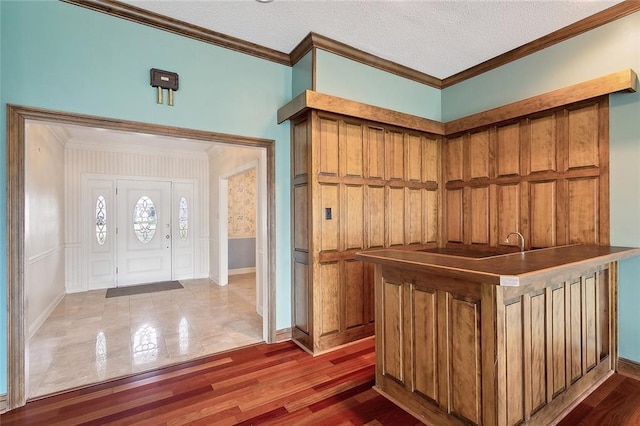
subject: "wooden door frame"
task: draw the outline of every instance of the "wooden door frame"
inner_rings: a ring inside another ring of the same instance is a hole
[[[256,138],[139,122],[129,121],[7,104],[6,144],[7,202],[6,208],[7,220],[7,269],[6,273],[7,289],[7,409],[12,409],[26,404],[26,370],[27,338],[24,282],[25,178],[25,127],[27,120],[57,124],[65,124],[104,128],[114,130],[136,132],[172,137],[183,138],[248,147],[264,148],[266,152],[267,194],[267,242],[268,260],[267,265],[268,287],[266,296],[269,302],[268,323],[268,343],[276,341],[275,331],[275,246],[275,140]]]

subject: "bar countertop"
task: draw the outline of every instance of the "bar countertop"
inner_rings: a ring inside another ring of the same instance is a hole
[[[436,249],[432,251],[416,251],[384,249],[359,252],[355,259],[378,264],[413,269],[433,274],[504,286],[520,286],[575,268],[583,269],[640,255],[640,248],[587,245],[576,244],[505,254],[499,254],[482,257],[475,256],[470,251],[468,256],[461,252],[454,255],[448,254],[448,249]]]

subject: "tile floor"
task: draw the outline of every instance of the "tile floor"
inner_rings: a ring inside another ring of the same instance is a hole
[[[221,287],[207,279],[181,280],[184,289],[105,299],[106,289],[66,295],[30,341],[29,350],[29,383],[28,396],[32,398],[87,384],[142,371],[262,341],[262,319],[255,311],[255,273],[229,276],[229,286]]]

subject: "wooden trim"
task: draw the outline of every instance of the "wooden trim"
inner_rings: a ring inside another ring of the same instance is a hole
[[[281,330],[276,330],[274,343],[277,343],[289,340],[293,339],[292,338],[292,330],[290,326],[289,328],[279,329]]]
[[[104,128],[122,131],[132,131],[174,137],[187,138],[211,142],[261,148],[266,149],[267,197],[267,243],[269,258],[266,272],[268,276],[267,301],[269,308],[267,342],[274,342],[276,338],[276,315],[275,310],[276,284],[275,175],[275,140],[248,137],[122,120],[18,106],[8,104],[7,109],[7,248],[7,365],[8,383],[7,408],[11,409],[24,405],[26,401],[25,375],[26,325],[23,260],[24,260],[24,206],[25,122],[29,120]]]
[[[640,381],[640,363],[635,361],[630,360],[625,358],[618,358],[618,366],[617,373],[628,376],[633,378]]]
[[[291,66],[289,54],[272,49],[234,37],[230,36],[195,25],[114,0],[61,0],[64,2],[148,26],[200,41],[285,65]]]
[[[533,41],[446,78],[442,80],[441,88],[445,88],[477,76],[481,74],[532,54],[586,32],[636,12],[640,10],[640,3],[636,0],[626,0],[622,2],[602,11]]]
[[[0,395],[0,414],[6,412],[7,410],[7,394],[4,394]]]
[[[495,108],[445,123],[445,132],[447,136],[509,120],[515,119],[538,112],[621,91],[635,92],[637,88],[637,75],[631,68],[618,72],[532,97]]]
[[[444,135],[444,127],[443,123],[416,116],[358,102],[313,91],[307,90],[279,109],[277,117],[279,124],[310,109],[330,112],[382,123],[439,135]]]
[[[315,33],[310,32],[306,37],[302,39],[290,53],[290,62],[291,66],[295,65],[299,60],[314,48],[313,39],[312,35]]]

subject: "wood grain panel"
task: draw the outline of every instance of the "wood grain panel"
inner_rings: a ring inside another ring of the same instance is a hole
[[[344,249],[348,250],[353,249],[360,249],[364,247],[364,190],[363,186],[357,185],[345,185],[344,212],[345,223],[344,224]]]
[[[461,136],[456,138],[447,139],[444,145],[445,146],[444,153],[444,164],[445,170],[444,172],[445,182],[456,181],[463,181],[463,145],[464,137]]]
[[[406,199],[407,203],[405,215],[407,219],[406,240],[406,244],[418,244],[423,242],[423,228],[424,224],[423,211],[423,203],[422,198],[423,190],[419,189],[408,189]]]
[[[366,153],[366,177],[373,178],[384,179],[385,173],[384,167],[385,161],[385,138],[384,129],[375,127],[365,126],[364,130],[365,134],[365,139],[367,144]]]
[[[569,366],[571,383],[583,376],[582,375],[582,298],[581,281],[571,282],[569,287],[570,295],[570,313],[569,318],[570,324],[569,328],[570,332],[569,336],[570,348],[569,356],[570,360]]]
[[[339,149],[339,124],[338,120],[321,117],[318,118],[320,131],[319,134],[318,163],[318,171],[320,175],[337,176],[339,171],[339,163],[338,159]]]
[[[404,236],[405,224],[405,188],[400,188],[390,187],[388,190],[388,202],[387,206],[388,216],[388,228],[389,232],[388,237],[388,246],[401,245],[405,244]]]
[[[320,296],[316,302],[318,307],[314,306],[314,310],[318,310],[320,314],[319,323],[319,335],[322,336],[340,331],[341,313],[341,301],[343,297],[340,291],[340,271],[338,262],[320,263],[318,270],[318,278],[317,282],[319,287],[317,294]]]
[[[412,335],[414,340],[413,349],[413,364],[411,370],[413,375],[414,387],[414,391],[434,401],[438,401],[438,378],[436,369],[437,365],[437,332],[436,327],[437,323],[436,296],[436,292],[424,291],[414,288],[411,293],[413,305],[412,310],[414,314],[413,325],[414,329]]]
[[[551,302],[548,307],[551,311],[551,353],[547,353],[551,360],[551,381],[547,385],[551,387],[551,393],[553,398],[566,388],[566,376],[565,378],[566,365],[565,338],[566,340],[565,325],[565,291],[564,286],[551,290]]]
[[[568,168],[571,169],[592,166],[596,167],[599,165],[598,152],[598,104],[594,104],[586,107],[568,111]]]
[[[366,211],[367,217],[367,248],[384,247],[385,243],[385,188],[380,186],[368,186],[367,193],[367,207]]]
[[[521,301],[509,304],[505,308],[505,324],[509,325],[505,328],[506,361],[506,395],[507,425],[515,425],[524,420],[524,397],[523,384],[524,380],[523,363],[523,322]]]
[[[364,176],[363,169],[363,154],[364,150],[362,125],[344,122],[344,130],[341,134],[340,147],[341,150],[339,154],[341,165],[341,176],[347,176],[360,177]]]
[[[392,131],[387,131],[385,135],[385,154],[386,180],[404,180],[404,137],[403,133]]]
[[[406,154],[405,158],[406,178],[407,181],[422,182],[422,172],[423,150],[422,139],[419,135],[407,134],[405,135],[406,145]]]
[[[497,199],[497,209],[496,207],[498,240],[499,244],[505,244],[504,239],[510,232],[519,230],[520,204],[520,188],[518,184],[509,184],[505,185],[496,185]],[[510,245],[518,245],[519,241],[515,237],[511,237]]]
[[[424,209],[425,213],[425,234],[424,243],[437,242],[439,233],[438,210],[438,192],[434,190],[435,191],[425,191],[425,205]]]
[[[598,244],[598,188],[599,178],[593,178],[577,179],[568,181],[568,243]]]
[[[309,136],[308,121],[306,120],[294,124],[293,130],[294,136],[293,145],[294,149],[293,162],[293,176],[294,178],[306,175],[308,174],[309,152]]]
[[[446,239],[450,242],[463,242],[463,189],[459,189],[455,190],[446,190],[446,228],[447,232]]]
[[[450,302],[449,335],[451,352],[450,365],[451,376],[450,389],[450,408],[452,413],[475,424],[479,424],[481,416],[480,364],[479,307],[477,303],[452,297]]]
[[[531,413],[535,412],[546,404],[546,366],[545,315],[546,297],[544,293],[530,297],[531,309],[530,308],[531,321],[530,319],[531,327],[531,392],[530,396],[531,400]]]
[[[308,335],[310,331],[309,318],[309,295],[308,264],[297,261],[294,260],[294,266],[293,270],[294,280],[294,303],[293,308],[294,326]]]
[[[294,216],[293,218],[294,224],[293,228],[294,232],[294,248],[295,250],[308,252],[309,248],[308,239],[309,234],[308,221],[308,188],[307,183],[303,185],[298,185],[294,187],[293,201],[294,207]]]
[[[338,185],[319,185],[321,204],[318,208],[319,210],[321,227],[320,228],[320,251],[338,250],[339,233],[339,206],[338,201],[339,193],[339,189]],[[332,219],[325,219],[325,209],[331,208]]]
[[[556,181],[546,181],[544,182],[529,182],[529,188],[530,194],[529,198],[530,208],[530,246],[535,248],[546,247],[551,247],[556,245],[556,207],[557,203],[556,194]]]
[[[348,260],[344,262],[345,273],[344,276],[346,297],[345,298],[345,312],[346,329],[361,326],[365,324],[365,300],[363,296],[365,294],[364,277],[364,265],[362,261]]]
[[[489,148],[489,130],[485,130],[479,132],[471,133],[469,142],[470,156],[469,162],[470,172],[470,179],[479,178],[489,178],[490,149]]]
[[[497,127],[497,154],[496,158],[497,166],[497,175],[501,176],[520,175],[520,134],[519,123],[510,125]]]
[[[472,244],[489,244],[489,222],[490,218],[489,201],[489,187],[480,187],[478,188],[471,188],[471,206],[470,210],[471,218],[471,230],[470,232]]]
[[[435,183],[440,181],[440,170],[439,166],[440,162],[440,158],[439,139],[423,138],[423,158],[422,165],[423,169],[422,173],[424,182],[431,182]]]
[[[402,324],[404,315],[402,302],[403,298],[402,290],[403,288],[401,284],[396,284],[385,280],[383,286],[383,305],[384,312],[383,317],[383,337],[384,341],[383,348],[384,352],[382,356],[383,366],[383,374],[396,380],[401,383],[404,383],[403,349],[404,345]]]
[[[554,114],[543,117],[530,119],[530,163],[529,167],[531,173],[550,171],[557,171],[556,160],[556,116]]]
[[[586,332],[583,358],[584,356],[585,373],[595,367],[599,359],[597,323],[597,293],[595,276],[584,277],[584,299],[583,303],[584,309],[584,314],[586,317],[585,326]]]

